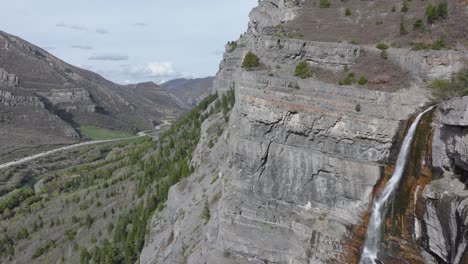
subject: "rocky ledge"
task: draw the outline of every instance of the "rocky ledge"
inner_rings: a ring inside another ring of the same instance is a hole
[[[438,172],[437,179],[432,182],[424,189],[422,202],[425,208],[425,213],[419,220],[427,230],[425,249],[441,263],[468,263],[468,253],[467,249],[468,241],[468,193],[467,189],[468,177],[468,97],[462,98],[456,98],[441,104],[434,123],[435,130],[433,140],[433,168]]]
[[[234,44],[229,44],[213,85],[219,93],[235,88],[236,103],[229,120],[229,125],[218,144],[226,144],[227,160],[209,161],[200,167],[213,166],[220,170],[221,181],[199,186],[195,182],[197,173],[187,180],[197,190],[221,189],[221,197],[209,205],[212,215],[206,226],[200,221],[191,232],[177,223],[176,210],[189,211],[194,203],[178,202],[189,198],[189,194],[177,191],[184,182],[174,187],[166,209],[160,214],[154,215],[153,223],[164,221],[164,232],[155,225],[148,241],[158,241],[159,248],[152,242],[146,244],[141,259],[142,263],[169,262],[182,248],[185,261],[196,263],[347,263],[354,261],[342,257],[346,255],[344,242],[351,238],[353,228],[362,224],[372,201],[376,185],[383,176],[385,166],[393,164],[399,147],[399,141],[409,119],[432,103],[433,99],[424,81],[448,77],[462,68],[466,53],[455,51],[412,51],[405,49],[391,48],[388,52],[388,60],[379,60],[385,68],[394,71],[390,78],[396,87],[380,86],[339,85],[326,76],[361,67],[367,62],[361,58],[378,52],[374,46],[319,42],[270,35],[271,28],[293,18],[299,12],[303,1],[259,1],[259,6],[252,11],[248,31]],[[462,263],[466,232],[466,192],[460,184],[464,178],[455,175],[466,166],[466,118],[465,99],[444,104],[441,108],[439,127],[434,137],[434,165],[449,176],[441,176],[424,190],[421,202],[425,204],[425,216],[418,217],[427,228],[427,242],[424,248],[428,261],[441,261],[447,263]],[[261,64],[251,72],[241,68],[242,60],[250,50],[260,58]],[[295,66],[305,60],[313,69],[313,78],[305,79],[294,77]],[[199,228],[203,228],[201,239],[182,239],[199,233]],[[360,252],[363,241],[355,241],[353,251]],[[452,208],[448,217],[443,216],[442,209]],[[199,205],[202,200],[193,196],[192,201]],[[372,71],[372,66],[362,69]]]

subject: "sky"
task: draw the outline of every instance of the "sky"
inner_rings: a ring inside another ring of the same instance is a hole
[[[257,4],[257,0],[243,0],[239,1],[227,0],[170,0],[81,0],[77,1],[65,0],[0,0],[2,10],[0,30],[20,37],[44,49],[63,60],[76,66],[94,71],[115,82],[124,84],[151,81],[158,83],[181,77],[192,78],[211,76],[217,72],[225,46],[228,41],[237,39],[247,28],[249,11]]]

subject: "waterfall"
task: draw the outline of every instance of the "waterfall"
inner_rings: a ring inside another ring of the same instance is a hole
[[[413,238],[416,240],[419,239],[419,238],[421,234],[421,226],[419,221],[417,217],[416,211],[418,194],[419,190],[421,186],[419,185],[418,185],[415,191],[414,196],[413,212],[414,218],[414,234]]]
[[[388,209],[390,198],[393,198],[405,170],[407,164],[407,160],[418,124],[424,114],[433,109],[431,106],[430,108],[419,114],[411,125],[403,141],[397,161],[395,169],[390,179],[382,191],[375,200],[372,206],[371,216],[368,225],[364,247],[360,262],[362,264],[376,264],[377,259],[380,247],[383,230],[382,230],[385,220],[385,216]]]

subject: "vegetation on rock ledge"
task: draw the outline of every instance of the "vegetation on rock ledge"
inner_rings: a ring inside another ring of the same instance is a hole
[[[258,57],[253,53],[249,51],[246,56],[245,56],[241,67],[249,71],[253,70],[254,68],[259,66],[260,65],[260,61]]]
[[[302,79],[304,79],[308,78],[312,76],[311,71],[311,70],[308,63],[306,61],[302,61],[297,65],[295,69],[295,73],[294,75]]]
[[[458,73],[450,80],[435,80],[430,83],[427,87],[431,88],[435,97],[443,99],[448,99],[453,97],[462,96],[468,96],[468,67]]]

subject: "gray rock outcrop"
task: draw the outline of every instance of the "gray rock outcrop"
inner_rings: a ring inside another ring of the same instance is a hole
[[[0,86],[14,87],[19,85],[19,78],[13,74],[10,74],[4,70],[5,69],[0,68]]]
[[[266,33],[271,28],[295,16],[300,9],[301,1],[260,1],[258,7],[252,11],[249,29],[236,43],[235,47],[228,45],[213,87],[220,93],[235,88],[236,102],[222,143],[227,145],[227,162],[216,162],[222,176],[220,200],[212,208],[214,215],[207,224],[200,241],[184,240],[186,248],[198,248],[186,254],[186,260],[190,263],[349,263],[349,259],[340,258],[345,253],[344,242],[350,237],[352,228],[360,224],[371,203],[374,187],[382,176],[383,166],[394,163],[398,145],[398,134],[411,116],[427,107],[432,101],[431,94],[422,80],[445,78],[460,70],[465,54],[453,51],[431,51],[419,52],[393,48],[389,52],[389,61],[414,77],[406,86],[394,91],[377,91],[353,85],[342,86],[316,78],[302,79],[294,77],[295,66],[301,61],[307,61],[310,65],[333,74],[354,66],[364,53],[378,53],[374,46],[319,42],[275,36]],[[448,262],[456,261],[462,249],[453,249],[454,245],[463,246],[450,235],[464,229],[466,216],[465,202],[455,197],[464,197],[465,191],[456,183],[449,181],[441,184],[446,191],[439,195],[440,189],[429,187],[423,192],[427,203],[425,222],[433,224],[427,231],[431,240],[425,253]],[[151,232],[149,241],[158,241],[160,248],[154,243],[146,244],[140,262],[149,263],[153,260],[169,263],[180,248],[170,235],[170,231]],[[445,138],[440,150],[447,150],[453,154],[433,153],[441,159],[440,166],[451,165],[454,156],[466,157],[466,148],[458,142],[467,140],[464,136],[455,138]],[[252,72],[241,68],[243,58],[250,50],[260,58],[261,65]],[[175,215],[176,203],[188,198],[188,194],[177,194],[175,190],[163,215]],[[450,215],[460,217],[459,223],[450,222],[450,230],[442,229],[449,224],[438,216],[441,207],[450,208]],[[165,226],[169,230],[177,230],[178,237],[185,236],[176,225]],[[452,114],[457,121],[461,113],[453,113],[443,117],[448,123]],[[464,158],[458,158],[457,164],[465,164]],[[454,193],[450,189],[453,184],[458,186]],[[187,210],[189,205],[182,205],[178,209]],[[210,185],[203,186],[196,189],[211,189]],[[155,215],[153,223],[162,220]],[[448,203],[434,202],[439,198]],[[201,155],[196,153],[197,164]],[[177,220],[163,218],[172,223]]]
[[[468,193],[467,189],[468,179],[468,119],[468,97],[451,99],[441,104],[434,123],[435,130],[433,140],[433,166],[438,170],[439,178],[424,188],[423,197],[425,212],[422,222],[427,229],[426,250],[437,257],[445,263],[451,263],[455,264],[468,262],[468,252],[467,248],[468,242]]]

